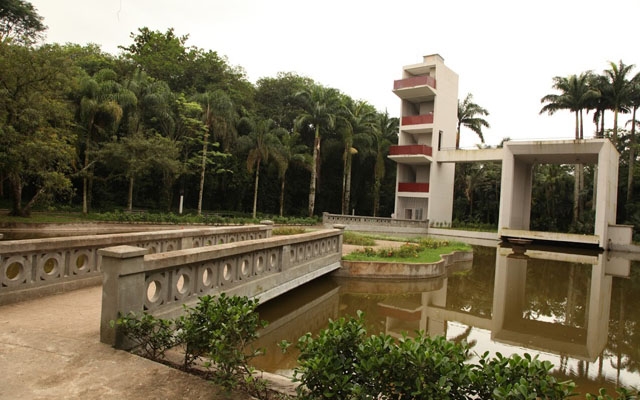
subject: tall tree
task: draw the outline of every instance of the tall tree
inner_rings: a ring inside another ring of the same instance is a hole
[[[635,135],[637,122],[636,117],[637,111],[640,106],[640,73],[638,73],[630,80],[631,90],[629,98],[629,105],[632,111],[631,126],[630,137],[628,170],[629,168],[627,187],[627,204],[631,204],[633,196],[633,187],[636,151],[636,140]]]
[[[308,148],[303,144],[299,143],[300,139],[300,134],[296,132],[290,132],[286,129],[282,129],[279,136],[280,144],[273,155],[277,167],[280,184],[279,214],[282,218],[284,210],[284,204],[285,188],[287,171],[291,165],[297,165],[310,171],[312,167],[312,159],[310,154],[308,154]]]
[[[247,135],[242,136],[238,139],[239,147],[248,148],[247,163],[247,169],[249,173],[255,173],[254,190],[252,214],[253,218],[256,218],[259,181],[261,164],[268,161],[271,156],[275,153],[281,144],[278,136],[283,134],[284,129],[277,127],[275,121],[268,119],[263,119],[256,122],[249,118],[243,118],[242,124],[246,126],[248,131]]]
[[[373,128],[375,121],[376,113],[374,107],[364,101],[354,101],[343,95],[343,103],[338,115],[345,125],[341,130],[344,147],[343,156],[342,202],[341,209],[342,214],[348,214],[350,206],[351,176],[352,164],[353,155],[358,153],[358,149],[354,145],[354,140],[357,140],[358,136],[368,135]]]
[[[234,124],[235,114],[233,103],[223,90],[217,90],[212,92],[206,92],[195,96],[196,101],[202,106],[202,120],[204,127],[202,146],[198,203],[198,216],[202,211],[202,201],[204,190],[204,184],[207,164],[211,162],[208,157],[209,136],[213,133],[213,137],[217,139],[222,138],[226,140],[229,132],[235,132]]]
[[[482,143],[484,143],[484,139],[482,131],[483,127],[488,128],[490,127],[489,123],[481,116],[488,116],[490,112],[473,102],[473,97],[471,93],[469,93],[462,102],[458,101],[457,118],[458,120],[456,138],[456,149],[459,149],[460,137],[460,131],[462,126],[467,127],[478,135]]]
[[[610,106],[614,112],[613,133],[613,138],[614,142],[617,141],[618,131],[618,114],[621,112],[627,112],[628,110],[627,106],[633,91],[633,86],[630,81],[629,75],[634,67],[634,65],[626,65],[620,60],[618,65],[613,62],[609,62],[610,69],[604,70],[603,73],[606,78],[609,85],[610,95]]]
[[[59,46],[45,46],[34,48],[4,43],[0,45],[0,113],[0,176],[6,176],[10,184],[12,195],[12,204],[11,215],[28,216],[33,205],[38,201],[57,193],[70,194],[72,190],[70,178],[71,166],[75,158],[75,152],[72,144],[76,138],[72,128],[73,114],[67,91],[78,76],[78,72],[70,63]],[[28,194],[32,196],[23,205],[23,197]],[[28,187],[28,193],[22,190]]]
[[[312,217],[314,213],[317,183],[319,178],[321,141],[323,130],[332,131],[335,125],[336,115],[339,105],[339,92],[335,89],[316,85],[308,90],[300,92],[297,96],[303,101],[304,107],[304,111],[296,118],[296,126],[300,129],[306,127],[312,129],[314,133],[313,148],[313,168],[311,172],[308,211],[309,217]]]
[[[84,159],[82,171],[83,181],[82,197],[83,201],[83,213],[86,214],[90,208],[91,196],[90,190],[92,178],[92,165],[91,154],[99,149],[95,141],[97,135],[104,137],[115,130],[123,115],[123,106],[135,105],[138,101],[134,93],[122,87],[117,81],[117,76],[115,72],[108,69],[98,71],[93,77],[86,76],[80,83],[79,116],[84,137]]]
[[[391,118],[386,110],[384,113],[378,115],[375,125],[371,132],[374,143],[373,147],[375,155],[374,177],[373,216],[377,216],[380,202],[380,189],[386,173],[385,164],[385,158],[388,154],[390,145],[398,142],[398,134],[399,122],[398,118]]]
[[[541,99],[541,103],[546,103],[540,111],[540,114],[545,113],[552,115],[559,110],[568,110],[574,113],[575,117],[575,139],[584,139],[583,116],[583,110],[588,108],[592,101],[600,96],[600,92],[591,87],[592,77],[592,72],[584,72],[579,75],[571,75],[567,77],[563,77],[557,76],[553,78],[553,88],[559,91],[559,94],[548,94]],[[580,219],[582,212],[582,203],[580,195],[583,185],[583,167],[578,163],[575,167],[574,197],[573,212],[573,219],[574,223]]]
[[[147,137],[140,131],[133,134],[107,143],[102,148],[98,156],[102,162],[112,166],[113,169],[121,169],[124,176],[128,181],[127,208],[130,212],[133,208],[133,198],[135,181],[152,171],[161,171],[164,175],[169,174],[175,177],[180,173],[181,167],[179,160],[179,150],[169,139],[158,134],[151,134]]]
[[[167,82],[172,90],[184,90],[185,65],[188,58],[188,51],[185,45],[189,35],[182,36],[178,36],[174,33],[174,29],[170,28],[164,33],[157,31],[153,31],[146,27],[138,28],[138,34],[131,33],[130,36],[133,40],[133,44],[126,46],[118,46],[123,52],[123,58],[133,61],[135,67],[144,71],[154,78]]]
[[[0,43],[4,43],[11,40],[17,44],[30,45],[42,38],[44,32],[47,28],[43,23],[43,19],[31,3],[23,0],[3,0],[0,4]]]

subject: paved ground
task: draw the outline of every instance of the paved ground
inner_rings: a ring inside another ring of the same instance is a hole
[[[138,400],[155,399],[251,399],[246,395],[239,393],[228,393],[199,378],[111,347],[99,342],[99,333],[101,298],[101,287],[91,287],[67,293],[0,307],[0,399],[81,399],[86,400],[101,399],[134,399]],[[361,246],[344,245],[343,254],[348,253]],[[377,246],[397,246],[399,242],[388,242],[378,241]]]
[[[67,293],[0,307],[0,399],[249,399],[250,397],[238,393],[228,394],[199,378],[111,347],[99,342],[99,325],[101,298],[101,287],[93,287]]]

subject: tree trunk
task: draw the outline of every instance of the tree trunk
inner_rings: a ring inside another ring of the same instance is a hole
[[[320,140],[320,136],[319,126],[316,126],[315,136],[314,140],[313,157],[313,166],[311,172],[308,209],[309,213],[309,217],[313,217],[314,210],[315,206],[315,200],[317,180],[318,168],[319,161]]]
[[[93,116],[92,116],[87,128],[87,137],[85,143],[84,168],[84,172],[85,176],[83,179],[83,207],[82,211],[85,216],[88,212],[89,206],[89,202],[88,195],[89,197],[88,182],[88,178],[85,174],[89,174],[89,154],[91,139],[92,128],[94,120]]]
[[[280,200],[280,206],[279,213],[280,217],[283,217],[284,200],[285,188],[285,182],[286,170],[281,179],[281,183]]]
[[[634,168],[635,158],[635,138],[636,116],[636,112],[638,107],[634,107],[632,114],[632,125],[630,137],[629,152],[629,159],[628,166],[629,170],[628,174],[627,191],[627,203],[628,205],[632,203],[633,193]]]
[[[22,194],[22,184],[20,176],[16,174],[10,173],[9,175],[9,179],[11,190],[12,201],[13,205],[11,210],[10,215],[17,216],[23,216],[22,212],[23,213],[21,200]]]
[[[578,222],[579,216],[579,194],[580,176],[579,178],[580,170],[580,165],[575,163],[574,168],[574,185],[573,208],[573,215],[572,219],[574,224]]]
[[[342,214],[348,214],[350,205],[350,197],[351,175],[352,160],[351,147],[347,151],[344,165],[343,188],[343,193]]]
[[[204,138],[203,148],[203,152],[201,164],[201,170],[199,186],[198,204],[197,209],[197,215],[202,215],[202,205],[204,186],[206,167],[207,148],[208,142],[208,133],[205,133]]]
[[[260,166],[261,162],[258,158],[256,169],[255,179],[254,186],[253,210],[252,216],[255,220],[257,213],[257,200],[258,194],[259,174]]]
[[[381,184],[380,179],[376,178],[374,184],[374,188],[373,217],[377,217],[379,206],[379,196]]]
[[[132,210],[133,186],[134,188],[134,177],[130,177],[129,180],[128,197],[127,204],[127,208],[130,213]]]

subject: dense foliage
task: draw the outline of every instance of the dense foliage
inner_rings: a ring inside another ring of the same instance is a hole
[[[157,318],[147,313],[140,315],[130,314],[122,316],[111,324],[129,340],[129,346],[133,352],[154,360],[167,362],[165,354],[169,349],[181,347],[183,356],[182,369],[193,372],[200,367],[207,371],[207,377],[217,384],[230,389],[240,388],[254,394],[260,394],[265,388],[265,383],[254,375],[254,369],[250,364],[250,360],[260,354],[261,350],[252,348],[252,343],[257,339],[259,328],[266,326],[266,322],[261,321],[257,312],[258,301],[238,296],[228,296],[223,293],[216,297],[202,296],[194,307],[185,307],[183,315],[174,319]]]
[[[119,56],[103,53],[97,45],[36,45],[45,26],[30,2],[12,0],[0,6],[0,122],[0,204],[11,209],[11,214],[28,216],[33,208],[48,204],[71,205],[87,214],[93,210],[141,209],[177,212],[182,201],[184,210],[233,212],[309,216],[355,209],[357,213],[389,215],[393,212],[393,189],[395,181],[393,163],[386,158],[389,144],[397,142],[397,121],[364,101],[356,101],[337,89],[326,87],[309,78],[289,73],[259,79],[255,85],[248,81],[242,68],[231,64],[215,51],[188,46],[189,35],[179,36],[171,28],[164,32],[143,27],[131,35],[131,43],[121,45]]]
[[[178,35],[171,27],[164,32],[142,27],[130,34],[131,42],[122,44],[118,55],[107,54],[95,45],[37,45],[46,26],[29,1],[8,0],[0,9],[0,207],[8,207],[13,215],[29,215],[33,208],[48,204],[82,209],[85,214],[93,210],[138,209],[178,212],[180,205],[199,214],[215,211],[302,216],[320,215],[323,211],[389,217],[394,210],[395,164],[387,158],[390,144],[397,143],[398,121],[365,102],[303,76],[285,72],[249,82],[242,67],[230,65],[226,58],[215,51],[189,46],[189,35]],[[608,64],[601,74],[590,71],[551,79],[552,93],[543,97],[540,113],[570,112],[575,120],[575,139],[585,138],[585,118],[592,112],[594,137],[610,137],[620,152],[618,222],[640,226],[640,191],[637,176],[636,112],[640,102],[640,74],[634,74],[634,66],[621,62]],[[593,225],[593,181],[597,173],[592,165],[535,165],[531,221],[532,230],[589,232]],[[456,168],[453,225],[485,229],[497,226],[500,191],[500,165],[496,163],[457,164]],[[482,141],[489,113],[468,95],[458,103],[458,127],[474,131]],[[605,118],[613,117],[613,129],[605,130]],[[623,114],[632,115],[625,125]]]
[[[296,346],[300,349],[299,364],[295,371],[295,379],[301,383],[298,389],[298,396],[303,399],[324,399],[328,398],[351,399],[464,399],[478,398],[515,399],[563,399],[572,395],[575,386],[570,382],[559,382],[549,373],[553,365],[530,355],[505,357],[499,354],[495,358],[484,354],[477,363],[469,362],[470,354],[467,344],[448,341],[442,337],[428,337],[419,332],[416,337],[404,337],[398,340],[386,334],[369,335],[365,327],[362,312],[355,318],[343,318],[329,322],[329,327],[314,337],[308,334],[300,338]]]

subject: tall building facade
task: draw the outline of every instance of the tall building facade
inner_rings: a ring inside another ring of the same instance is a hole
[[[453,200],[455,163],[437,163],[438,151],[455,148],[457,121],[458,87],[458,75],[446,66],[442,57],[437,54],[424,56],[422,63],[405,66],[402,72],[402,79],[394,81],[393,92],[401,99],[401,113],[398,145],[390,148],[389,158],[397,163],[395,206],[394,217],[399,219],[426,220],[435,225],[451,223]]]

